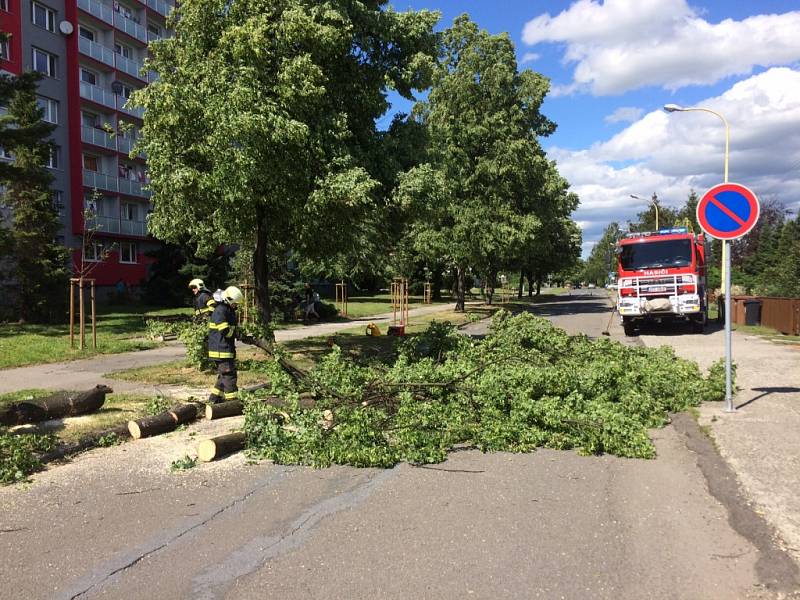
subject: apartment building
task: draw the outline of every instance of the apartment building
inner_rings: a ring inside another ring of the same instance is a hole
[[[81,263],[97,263],[91,273],[99,286],[113,286],[122,281],[133,287],[146,277],[147,259],[144,254],[156,244],[148,235],[146,220],[149,209],[145,156],[130,155],[142,123],[142,111],[128,106],[127,101],[133,91],[147,85],[156,75],[143,72],[142,66],[148,51],[148,42],[171,34],[166,28],[165,18],[174,5],[163,0],[0,0],[0,27],[10,37],[0,45],[0,69],[14,74],[29,70],[40,71],[43,76],[39,88],[39,99],[47,120],[57,125],[52,137],[56,147],[49,165],[53,175],[53,199],[61,218],[63,243],[71,249],[76,270]],[[87,230],[95,231],[93,244],[82,244]],[[92,217],[85,219],[87,209]]]

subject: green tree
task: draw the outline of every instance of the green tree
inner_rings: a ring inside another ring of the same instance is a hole
[[[456,267],[456,310],[464,310],[466,270],[471,267],[491,291],[498,270],[519,257],[520,250],[536,236],[542,224],[535,207],[547,197],[540,192],[545,186],[549,164],[538,142],[538,137],[551,134],[556,126],[541,114],[540,107],[550,85],[546,77],[531,71],[518,72],[513,43],[506,34],[491,36],[462,14],[442,36],[442,54],[433,75],[433,83],[427,100],[418,104],[415,110],[427,126],[429,139],[428,162],[412,169],[401,177],[397,195],[403,205],[418,216],[409,231],[415,250],[433,262],[444,261]]]
[[[331,0],[321,3],[316,0],[186,0],[173,11],[176,37],[154,44],[148,67],[159,72],[160,79],[135,95],[134,101],[146,109],[140,149],[147,153],[154,208],[150,223],[155,235],[171,242],[185,237],[208,252],[222,243],[236,242],[252,249],[257,302],[264,321],[270,321],[269,282],[271,272],[281,269],[289,252],[306,260],[350,265],[379,252],[385,204],[381,199],[378,160],[383,154],[383,139],[374,123],[387,109],[387,87],[410,99],[413,90],[426,88],[437,46],[433,28],[439,16],[431,11],[394,12],[383,0]]]
[[[583,277],[586,282],[602,285],[607,280],[608,272],[616,270],[616,257],[614,250],[616,243],[623,235],[617,222],[613,222],[605,229],[601,238],[593,248],[584,266]]]
[[[2,77],[0,97],[8,100],[8,115],[2,120],[2,146],[13,155],[13,162],[1,165],[0,181],[6,187],[5,201],[12,213],[11,228],[3,237],[3,243],[7,245],[4,254],[11,259],[5,263],[9,270],[7,277],[13,282],[15,289],[12,302],[16,316],[20,322],[35,320],[51,320],[60,316],[63,309],[68,275],[68,252],[56,240],[60,226],[50,187],[52,177],[45,166],[53,149],[49,137],[55,127],[42,120],[43,114],[36,97],[38,73],[27,73],[15,78]]]
[[[761,292],[771,296],[800,297],[800,215],[796,219],[787,221],[782,225],[772,258],[772,262],[763,272],[759,278],[759,287]]]

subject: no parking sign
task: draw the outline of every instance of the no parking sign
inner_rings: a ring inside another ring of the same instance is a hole
[[[732,240],[743,236],[751,230],[758,219],[760,208],[758,199],[750,189],[742,185],[734,183],[723,183],[713,187],[706,192],[697,205],[696,214],[698,222],[703,230],[712,237],[723,240]]]

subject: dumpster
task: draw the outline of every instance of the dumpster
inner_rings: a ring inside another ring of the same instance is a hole
[[[762,301],[757,299],[749,299],[744,301],[745,325],[751,326],[760,325],[761,319],[761,313]]]

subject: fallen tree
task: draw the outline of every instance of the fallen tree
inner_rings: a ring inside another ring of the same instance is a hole
[[[244,448],[246,437],[242,431],[232,433],[216,437],[201,441],[198,446],[198,459],[203,462],[209,462],[231,453],[240,451]]]
[[[26,424],[90,413],[98,410],[103,406],[107,394],[114,392],[110,387],[103,385],[97,385],[93,389],[82,392],[58,392],[45,397],[13,403],[0,410],[0,424],[9,426]]]
[[[467,444],[481,450],[526,452],[539,447],[574,448],[585,454],[608,453],[629,457],[652,458],[656,452],[646,430],[666,424],[669,412],[725,397],[722,364],[716,364],[705,378],[696,364],[676,357],[671,349],[626,346],[604,339],[593,341],[583,336],[571,337],[548,321],[526,313],[513,317],[503,311],[495,316],[489,336],[479,342],[457,334],[449,324],[432,324],[426,333],[403,342],[398,358],[392,365],[357,364],[346,358],[336,346],[299,384],[277,360],[272,363],[268,393],[288,399],[291,405],[278,408],[245,396],[245,431],[250,454],[282,463],[324,466],[334,463],[361,466],[391,466],[398,462],[429,463],[442,461],[453,446]],[[313,409],[299,406],[300,391],[313,391],[317,397]]]

